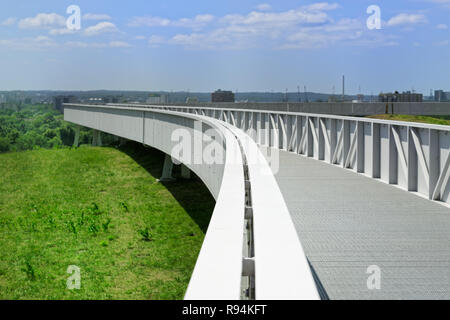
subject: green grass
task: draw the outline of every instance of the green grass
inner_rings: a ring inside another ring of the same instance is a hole
[[[159,152],[132,144],[123,149],[82,147],[77,149],[39,150],[0,154],[0,299],[182,299],[197,258],[215,202],[202,183],[195,179],[163,185],[154,179],[160,174],[163,158]],[[68,265],[77,265],[81,270],[81,290],[71,290],[66,287]]]
[[[369,116],[369,118],[398,121],[415,122],[434,124],[441,125],[450,125],[450,116],[417,116],[413,115],[385,114],[380,114],[382,115],[377,115]]]

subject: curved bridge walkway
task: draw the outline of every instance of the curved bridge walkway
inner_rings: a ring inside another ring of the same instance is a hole
[[[286,202],[305,252],[328,297],[332,299],[450,299],[450,210],[446,207],[382,182],[312,159],[285,152],[280,152],[280,169],[275,176]],[[380,289],[369,290],[367,286],[367,268],[372,265],[378,266],[381,272]]]
[[[234,282],[221,275],[217,276],[218,258],[200,254],[200,272],[195,272],[191,284],[200,284],[197,297],[211,295],[211,282],[218,279],[214,298],[223,298],[223,291],[231,282],[235,288],[240,274],[254,277],[256,284],[256,299],[314,299],[316,295],[313,278],[321,298],[338,299],[450,299],[450,128],[446,126],[376,120],[371,119],[257,110],[217,109],[200,107],[114,105],[94,107],[65,105],[65,120],[159,147],[169,155],[172,145],[167,141],[172,129],[184,124],[187,129],[193,127],[184,118],[188,112],[192,118],[216,120],[207,126],[226,127],[237,140],[229,139],[230,143],[244,142],[246,138],[253,139],[249,147],[240,145],[242,158],[235,175],[220,175],[206,168],[191,168],[201,173],[206,169],[203,180],[213,186],[217,194],[234,191],[229,183],[241,182],[235,189],[239,201],[218,201],[216,208],[223,222],[229,223],[232,217],[236,215],[235,232],[225,241],[208,241],[208,236],[217,236],[218,230],[209,230],[204,244],[211,244],[209,253],[229,249],[231,258],[223,262],[223,267],[232,260],[236,276]],[[242,167],[246,168],[250,188],[245,189],[245,197],[253,207],[246,219],[252,222],[254,253],[241,261],[242,241],[244,183]],[[252,148],[258,150],[256,144],[262,149],[279,150],[279,164],[274,176],[257,174],[259,168],[251,163]],[[229,206],[236,203],[241,205],[235,210],[230,210]],[[232,287],[232,297],[236,297],[238,290]],[[129,136],[130,128],[137,132]],[[227,266],[223,274],[230,274]],[[217,168],[223,173],[225,168]]]

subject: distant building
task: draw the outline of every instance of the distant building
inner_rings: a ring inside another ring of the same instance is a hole
[[[106,96],[108,97],[103,97],[102,99],[104,103],[119,103],[119,97],[113,96]]]
[[[379,102],[423,102],[423,94],[413,93],[409,91],[401,93],[397,92],[393,93],[380,93],[379,98]]]
[[[149,94],[148,99],[147,97],[146,103],[151,104],[167,104],[168,102],[168,96],[164,94]]]
[[[92,97],[87,99],[87,102],[91,104],[104,104],[104,102],[103,98],[96,97]]]
[[[218,90],[211,94],[211,101],[214,102],[235,102],[235,96],[233,92],[229,91],[223,91],[219,89],[220,90]]]
[[[438,102],[445,101],[446,101],[450,100],[450,92],[445,92],[442,90],[436,90],[434,94],[434,100]]]
[[[54,98],[54,103],[55,109],[61,112],[63,112],[63,103],[73,103],[77,101],[77,98],[74,96],[57,96],[55,97]]]

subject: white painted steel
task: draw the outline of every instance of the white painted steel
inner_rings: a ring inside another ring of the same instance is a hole
[[[245,206],[245,189],[242,159],[238,143],[228,130],[222,130],[225,136],[227,154],[225,166],[219,194],[216,201],[216,205],[193,273],[184,298],[190,300],[203,300],[207,299],[220,300],[238,300],[241,295],[242,252]],[[230,161],[234,156],[237,161]]]
[[[241,295],[242,255],[245,206],[245,188],[241,154],[238,143],[233,135],[214,119],[192,115],[182,114],[176,112],[138,108],[123,108],[99,106],[65,105],[64,120],[147,144],[170,155],[175,142],[171,140],[171,135],[174,129],[184,128],[197,137],[199,141],[203,142],[204,132],[194,132],[194,121],[201,121],[203,131],[207,128],[215,128],[225,135],[225,164],[207,165],[186,163],[187,167],[193,171],[202,179],[216,199],[216,205],[198,258],[185,297],[187,299],[239,299]]]
[[[333,164],[397,186],[403,189],[433,200],[449,205],[450,201],[449,167],[450,163],[448,159],[450,147],[450,126],[419,123],[382,120],[321,114],[284,112],[238,109],[229,109],[224,111],[234,118],[239,118],[244,114],[249,114],[261,120],[250,128],[244,127],[237,121],[227,121],[245,131],[251,129],[256,130],[255,141],[264,146],[268,146],[286,150],[289,144],[289,151],[319,160]],[[187,112],[208,112],[222,109],[205,108],[198,106],[193,107],[155,106],[150,105],[145,107],[183,110]],[[295,129],[289,130],[284,129],[290,123],[295,123]],[[272,131],[262,131],[268,128]]]
[[[244,148],[249,170],[249,177],[251,185],[251,194],[253,214],[254,255],[255,277],[255,287],[256,299],[263,300],[291,299],[296,300],[316,300],[320,298],[307,260],[283,197],[273,174],[265,158],[251,137],[230,124],[225,124],[240,140]]]

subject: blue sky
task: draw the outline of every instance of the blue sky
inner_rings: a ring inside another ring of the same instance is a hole
[[[433,89],[450,89],[450,0],[397,0],[393,1],[339,0],[335,2],[309,1],[256,1],[216,0],[112,1],[108,0],[74,1],[51,0],[35,1],[16,0],[0,3],[0,90],[29,89],[78,90],[111,89],[124,90],[184,90],[209,92],[218,88],[243,91],[296,91],[298,86],[307,86],[308,91],[323,92],[341,91],[341,75],[346,74],[346,88],[348,93],[366,93],[397,90],[414,90],[427,94]],[[77,31],[68,30],[65,22],[69,15],[65,11],[69,5],[78,5],[81,10],[81,29]],[[378,5],[381,10],[381,30],[368,30],[366,23],[369,16],[366,11],[370,5]]]

